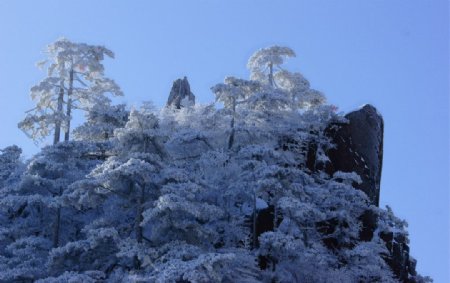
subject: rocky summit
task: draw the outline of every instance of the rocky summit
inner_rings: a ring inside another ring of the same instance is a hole
[[[191,92],[189,83],[186,76],[182,79],[178,79],[174,81],[166,106],[169,107],[173,107],[177,109],[181,109],[182,107],[194,105],[195,103],[195,95]]]

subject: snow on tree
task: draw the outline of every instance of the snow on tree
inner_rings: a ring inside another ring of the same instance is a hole
[[[194,159],[200,157],[204,152],[223,145],[227,142],[225,132],[228,128],[225,124],[224,117],[216,110],[213,104],[202,105],[197,104],[191,107],[186,107],[179,109],[164,108],[159,112],[160,120],[160,129],[167,138],[165,145],[170,156],[175,160],[185,161]]]
[[[159,195],[159,173],[163,166],[162,161],[166,155],[162,142],[163,138],[159,133],[159,127],[157,117],[148,109],[144,107],[140,110],[132,110],[124,128],[116,129],[115,134],[117,141],[118,155],[109,157],[106,161],[97,167],[89,174],[88,178],[80,181],[72,186],[72,191],[69,197],[79,208],[99,208],[101,217],[97,218],[86,232],[95,235],[95,229],[106,229],[112,226],[117,231],[117,235],[112,246],[119,247],[131,234],[133,246],[142,245],[147,238],[145,228],[142,224],[144,210],[151,205]],[[138,268],[142,263],[137,254],[133,254],[125,264],[132,268]]]
[[[287,92],[292,104],[295,109],[307,109],[314,108],[318,106],[323,105],[326,101],[325,96],[320,92],[316,90],[310,88],[309,82],[304,78],[302,74],[296,72],[292,73],[285,70],[275,73],[274,79],[279,87]]]
[[[18,176],[18,171],[23,166],[19,158],[22,152],[21,148],[15,145],[13,145],[0,150],[0,190],[11,181],[11,179]]]
[[[171,252],[166,252],[162,257],[156,260],[155,271],[148,276],[140,279],[144,281],[165,282],[246,282],[250,283],[255,282],[261,282],[254,259],[251,255],[237,251],[227,253],[207,252],[200,250],[194,246],[190,246],[183,243],[180,246],[175,243],[171,243],[170,245],[162,246],[160,250],[164,252],[168,248]]]
[[[93,275],[99,279],[105,278],[105,273],[109,273],[114,266],[119,263],[115,254],[120,251],[116,244],[119,239],[117,230],[113,228],[106,228],[94,227],[88,224],[82,232],[87,238],[69,242],[63,246],[51,250],[48,256],[47,266],[49,275],[58,277],[61,273],[63,278],[68,276],[78,278],[74,281],[79,280],[78,276],[87,277],[85,280],[89,280],[88,277]],[[49,281],[52,282],[65,282],[62,278],[57,278],[61,281]],[[65,275],[68,271],[70,274]]]
[[[51,241],[41,236],[33,236],[25,236],[8,245],[2,250],[2,254],[0,257],[0,282],[31,282],[38,278],[45,276],[46,272],[44,265],[46,261],[46,257],[51,245]]]
[[[98,282],[104,280],[106,276],[103,272],[97,271],[88,271],[79,273],[77,272],[71,272],[66,271],[62,275],[55,277],[48,277],[44,279],[37,280],[36,282],[39,283],[48,283],[71,282],[80,282],[93,283]]]
[[[208,223],[214,223],[223,217],[223,211],[215,205],[213,200],[208,200],[208,188],[190,181],[186,174],[179,170],[175,172],[171,171],[162,174],[167,174],[170,179],[163,181],[163,185],[161,189],[161,195],[154,204],[154,205],[144,212],[144,220],[142,224],[151,224],[152,228],[152,238],[157,243],[161,238],[165,241],[182,239],[189,244],[194,244],[211,248],[214,243],[214,239],[217,235],[216,227],[214,224],[209,227]]]
[[[284,62],[285,58],[294,57],[296,56],[294,51],[287,47],[276,46],[272,46],[267,48],[263,48],[254,53],[248,60],[247,68],[251,71],[250,79],[261,81],[267,83],[271,86],[275,86],[274,75],[274,68],[279,68]]]
[[[1,232],[1,242],[5,242],[5,249],[3,255],[6,263],[3,269],[6,281],[20,278],[37,279],[46,274],[46,269],[42,264],[46,262],[49,250],[54,247],[77,238],[79,231],[85,224],[85,215],[65,205],[63,199],[68,186],[78,180],[83,178],[95,165],[98,161],[85,158],[86,154],[93,150],[89,144],[77,142],[66,142],[51,146],[45,148],[28,162],[27,167],[19,183],[14,187],[10,187],[0,201],[1,213],[7,216],[10,221]],[[29,255],[28,260],[24,260],[25,254]]]
[[[318,91],[311,89],[308,81],[299,73],[292,73],[282,68],[281,66],[287,58],[296,56],[293,50],[287,47],[271,46],[271,47],[260,49],[251,56],[246,67],[251,71],[250,77],[252,80],[256,80],[272,88],[283,90],[283,92],[278,92],[278,96],[282,99],[285,95],[290,100],[289,103],[290,107],[294,109],[307,109],[324,104],[326,100],[324,95]],[[275,90],[270,90],[271,93],[276,94]]]
[[[47,46],[46,52],[49,58],[39,63],[40,67],[48,66],[47,71],[48,77],[31,88],[31,97],[36,105],[18,125],[29,137],[36,141],[42,140],[54,131],[53,145],[60,141],[61,128],[64,130],[64,140],[69,140],[72,111],[76,109],[88,109],[97,103],[103,103],[106,99],[105,94],[122,95],[122,91],[114,81],[104,76],[104,67],[102,63],[105,56],[114,58],[113,52],[102,46],[89,45],[82,43],[75,43],[63,38]]]
[[[75,129],[74,130],[74,136],[76,140],[85,140],[102,142],[107,141],[114,136],[114,130],[120,128],[124,127],[127,121],[129,113],[125,108],[125,104],[111,105],[109,101],[104,101],[106,102],[97,103],[87,111],[86,115],[87,121]]]
[[[218,84],[210,89],[215,93],[216,97],[216,101],[222,102],[227,110],[232,110],[231,116],[232,115],[230,123],[230,132],[228,140],[228,149],[232,148],[234,142],[235,132],[235,121],[237,118],[236,107],[239,107],[239,105],[245,103],[254,92],[262,87],[256,82],[248,81],[231,77],[227,77],[224,84]]]
[[[235,111],[237,106],[245,103],[248,98],[255,92],[261,89],[261,85],[255,81],[249,81],[232,77],[225,77],[224,83],[218,84],[210,89],[216,94],[216,101],[222,102],[226,108],[231,109]]]
[[[22,151],[18,146],[14,145],[0,150],[0,199],[4,199],[15,193],[21,181],[23,171],[26,169],[20,158]],[[4,250],[7,245],[10,244],[12,239],[9,236],[9,227],[15,219],[26,207],[22,204],[17,204],[10,208],[6,208],[0,209],[0,254],[3,255],[6,251]]]
[[[111,105],[109,101],[96,104],[86,112],[86,122],[73,130],[75,140],[94,142],[98,148],[98,152],[91,152],[90,155],[93,158],[105,160],[109,155],[110,156],[115,154],[115,140],[114,132],[116,129],[123,128],[128,120],[129,112],[126,108],[126,104]]]

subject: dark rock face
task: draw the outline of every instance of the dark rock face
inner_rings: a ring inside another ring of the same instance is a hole
[[[379,206],[380,185],[382,168],[383,148],[383,131],[384,125],[382,116],[378,112],[372,105],[366,105],[359,110],[348,113],[345,117],[349,123],[335,123],[330,125],[326,130],[326,135],[331,138],[336,147],[327,152],[330,162],[326,165],[325,170],[330,175],[337,171],[350,172],[355,172],[363,179],[361,184],[353,184],[355,188],[359,189],[365,192],[371,201],[373,205]],[[383,256],[386,262],[390,267],[398,279],[402,282],[417,282],[415,278],[417,274],[415,270],[416,261],[409,254],[409,249],[407,237],[399,235],[381,233],[379,236],[385,243],[389,253]],[[378,222],[378,218],[369,208],[359,219],[362,225],[359,237],[361,241],[370,241],[374,235]]]
[[[354,187],[366,193],[372,204],[378,206],[379,202],[383,149],[383,118],[372,105],[366,105],[360,109],[349,113],[344,117],[349,121],[345,123],[334,123],[329,125],[325,132],[336,147],[326,152],[330,162],[324,165],[317,162],[316,154],[318,149],[317,143],[311,142],[305,147],[299,147],[299,153],[305,152],[305,168],[311,172],[317,172],[323,170],[330,175],[338,171],[349,172],[356,172],[361,178],[362,184],[353,183]],[[416,262],[409,254],[408,238],[401,234],[380,232],[376,235],[378,226],[378,214],[368,206],[366,211],[358,218],[361,224],[361,228],[358,239],[360,241],[371,241],[375,235],[379,236],[384,242],[388,251],[382,257],[400,282],[411,283],[424,281],[417,277],[416,269]],[[333,232],[340,226],[344,227],[349,224],[339,222],[337,218],[315,223],[318,231],[323,235],[323,245],[332,250],[339,250],[345,246],[332,236]],[[270,206],[258,212],[256,220],[256,236],[268,231],[274,231],[274,207]],[[258,262],[261,269],[265,269],[276,263],[273,258],[260,256]],[[288,139],[281,142],[280,150],[295,150],[299,145],[294,141]]]
[[[348,113],[345,117],[348,119],[348,123],[331,124],[326,130],[326,133],[332,140],[336,147],[327,153],[330,161],[325,170],[330,175],[337,171],[350,172],[356,172],[362,179],[362,184],[354,184],[355,187],[365,192],[374,205],[379,206],[379,199],[383,150],[383,129],[384,125],[382,117],[372,105],[366,105],[359,110]]]
[[[195,97],[193,93],[191,92],[189,83],[186,77],[182,78],[184,79],[177,79],[177,80],[173,82],[173,84],[166,106],[169,107],[173,107],[177,109],[181,109],[181,107],[189,106],[195,104]]]
[[[391,268],[394,273],[401,282],[418,282],[415,278],[417,274],[416,269],[416,260],[410,257],[409,252],[408,239],[403,235],[398,235],[391,233],[381,233],[380,237],[386,244],[389,254],[384,257],[384,259]]]

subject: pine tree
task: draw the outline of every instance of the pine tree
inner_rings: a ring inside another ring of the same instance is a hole
[[[87,109],[98,103],[104,103],[107,93],[114,95],[123,95],[120,89],[114,81],[104,76],[104,67],[101,61],[107,56],[114,58],[112,51],[101,46],[88,45],[83,43],[74,43],[66,39],[60,39],[47,46],[46,52],[49,58],[39,63],[40,68],[47,65],[48,77],[35,86],[31,88],[31,98],[36,102],[36,107],[29,111],[24,120],[17,125],[31,138],[36,141],[40,141],[54,131],[53,144],[59,143],[61,130],[64,129],[64,140],[68,141],[70,136],[72,113],[73,109]]]

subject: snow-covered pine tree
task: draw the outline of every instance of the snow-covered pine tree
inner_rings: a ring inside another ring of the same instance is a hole
[[[77,142],[65,142],[43,148],[41,152],[36,155],[28,162],[19,182],[4,189],[0,204],[2,214],[7,216],[9,221],[2,229],[1,237],[5,242],[5,249],[2,253],[4,263],[0,279],[5,281],[24,280],[35,280],[47,274],[45,264],[50,249],[75,239],[79,236],[80,231],[86,223],[83,213],[65,205],[64,200],[64,195],[70,185],[76,181],[84,178],[98,162],[86,157],[89,152],[94,150],[89,143]]]
[[[64,129],[64,140],[68,141],[70,136],[72,113],[73,109],[87,109],[98,103],[104,103],[106,94],[122,95],[122,91],[114,81],[104,76],[104,68],[102,61],[105,56],[114,58],[113,52],[105,47],[72,42],[63,38],[47,46],[48,59],[37,64],[41,67],[48,65],[47,71],[48,76],[38,84],[32,87],[30,94],[36,105],[18,125],[29,137],[36,141],[40,141],[46,137],[53,131],[53,144],[59,143],[61,130]]]
[[[74,129],[74,136],[76,140],[83,140],[97,142],[105,142],[114,137],[114,130],[120,128],[124,127],[128,119],[129,111],[126,110],[126,104],[111,105],[110,101],[106,100],[95,104],[86,112],[86,122]]]
[[[86,241],[100,241],[108,244],[108,250],[128,249],[119,256],[114,255],[102,265],[96,267],[104,271],[119,264],[124,267],[139,269],[143,263],[143,258],[140,254],[143,250],[143,246],[148,240],[148,235],[142,224],[144,210],[153,204],[159,195],[159,173],[163,166],[162,160],[167,156],[162,142],[164,137],[160,135],[157,117],[147,109],[131,110],[126,126],[115,130],[117,155],[111,156],[91,172],[87,178],[80,181],[71,187],[72,191],[69,198],[73,204],[81,209],[97,209],[98,213],[92,223],[83,229],[87,238],[74,243],[70,243],[61,248],[61,252],[53,255],[52,261],[56,268],[64,270],[71,253],[78,253],[89,257],[99,251],[84,248]],[[87,266],[80,263],[70,271],[78,272],[86,271]],[[63,254],[66,249],[70,254]]]
[[[249,58],[247,66],[251,73],[250,78],[253,80],[261,81],[273,87],[276,86],[276,82],[274,80],[275,73],[277,68],[279,69],[284,62],[285,58],[294,57],[296,56],[295,52],[289,47],[274,46],[270,46],[272,47],[263,48],[257,51]]]
[[[75,140],[84,141],[88,141],[92,143],[95,143],[99,151],[90,153],[91,158],[103,160],[112,155],[116,154],[114,131],[119,128],[123,128],[128,120],[129,112],[126,108],[126,104],[111,105],[110,101],[108,100],[103,102],[97,103],[86,112],[86,120],[83,124],[76,128],[75,128],[73,132]]]
[[[3,187],[10,185],[10,183],[16,181],[20,176],[20,172],[24,169],[23,164],[20,158],[22,151],[22,149],[15,145],[13,145],[0,150],[0,192]]]

